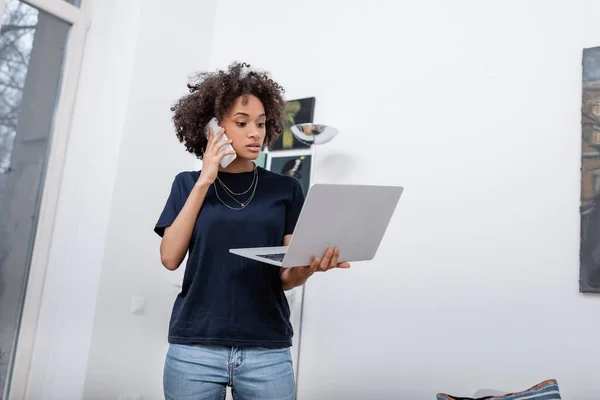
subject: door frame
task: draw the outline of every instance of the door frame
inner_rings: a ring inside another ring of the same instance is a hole
[[[66,45],[62,75],[52,127],[50,146],[43,182],[43,189],[39,207],[39,214],[25,291],[16,341],[11,358],[12,371],[6,384],[5,392],[8,398],[27,398],[29,375],[32,360],[38,322],[44,288],[58,202],[60,196],[62,179],[70,133],[72,117],[75,104],[86,38],[90,25],[88,14],[90,0],[84,0],[81,8],[75,6],[64,0],[19,0],[25,3],[72,24]],[[5,0],[0,0],[0,15],[4,14]]]

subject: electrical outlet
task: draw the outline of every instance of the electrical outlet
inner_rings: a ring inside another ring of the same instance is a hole
[[[135,315],[141,315],[144,313],[145,309],[145,300],[143,297],[139,296],[135,296],[132,300],[131,307],[131,313]]]

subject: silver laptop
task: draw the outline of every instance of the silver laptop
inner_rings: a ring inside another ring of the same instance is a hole
[[[298,220],[289,246],[229,249],[231,253],[251,259],[282,267],[310,265],[314,257],[321,258],[328,248],[338,247],[340,251],[339,262],[352,262],[373,260],[403,191],[403,186],[352,185],[336,184],[314,184],[310,188]]]

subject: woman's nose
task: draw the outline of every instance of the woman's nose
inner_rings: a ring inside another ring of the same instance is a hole
[[[259,136],[259,132],[257,128],[252,128],[249,132],[249,137],[254,138],[260,137]]]

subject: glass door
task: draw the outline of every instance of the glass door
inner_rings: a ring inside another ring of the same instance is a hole
[[[74,99],[79,63],[71,58],[80,59],[84,30],[73,28],[82,14],[76,0],[52,0],[38,1],[0,0],[0,280],[0,399],[7,397],[17,357],[18,343],[23,339],[24,348],[30,348],[35,335],[35,325],[39,304],[45,272],[44,248],[49,246],[54,211],[51,207],[58,194],[62,168],[61,161],[68,136],[68,115]],[[26,381],[27,369],[21,369],[17,380],[23,386]],[[30,354],[25,350],[19,354],[25,366]],[[26,297],[30,303],[26,310]]]

